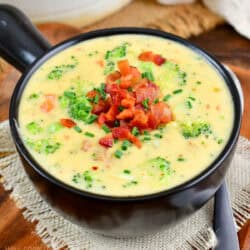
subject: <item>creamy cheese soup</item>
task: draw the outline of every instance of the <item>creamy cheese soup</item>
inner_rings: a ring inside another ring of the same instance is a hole
[[[140,35],[116,35],[86,41],[73,46],[55,55],[43,64],[31,77],[22,95],[19,110],[19,118],[20,132],[27,148],[35,160],[49,173],[65,183],[78,189],[100,194],[116,196],[128,196],[143,195],[169,189],[196,176],[209,166],[223,149],[231,133],[234,116],[234,111],[230,92],[221,76],[204,58],[182,45],[172,41],[152,36]]]

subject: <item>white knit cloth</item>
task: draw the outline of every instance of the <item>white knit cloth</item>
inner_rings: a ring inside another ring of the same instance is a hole
[[[248,0],[203,0],[204,3],[207,7],[221,16],[224,17],[227,22],[231,24],[236,30],[237,31],[244,36],[250,39],[250,1]],[[157,0],[159,3],[164,4],[171,4],[190,3],[195,2],[195,0]]]
[[[215,246],[216,239],[212,228],[213,201],[211,201],[190,217],[169,230],[165,230],[149,236],[122,239],[107,237],[88,232],[66,220],[51,208],[47,204],[40,196],[31,183],[23,169],[22,164],[16,151],[10,134],[8,120],[0,124],[0,156],[5,155],[0,158],[0,173],[3,177],[3,184],[6,190],[13,190],[11,195],[20,208],[25,208],[23,213],[26,218],[31,221],[37,221],[36,230],[38,234],[46,244],[54,249],[58,249],[64,246],[74,250],[124,250],[163,250],[192,249],[207,250]],[[227,182],[232,198],[232,204],[237,220],[238,230],[250,217],[250,142],[242,136],[238,143],[235,155],[232,162],[230,169],[227,175]]]

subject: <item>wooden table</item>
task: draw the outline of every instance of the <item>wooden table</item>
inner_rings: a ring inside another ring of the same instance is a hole
[[[245,99],[245,109],[241,133],[244,136],[250,139],[250,84],[247,79],[250,79],[250,41],[240,36],[231,28],[225,25],[202,35],[191,39],[190,40],[204,48],[216,56],[219,60],[228,65],[237,75],[242,83]],[[9,192],[6,192],[0,184],[0,249],[11,249],[15,250],[24,249],[47,249],[35,232],[35,223],[27,222],[23,217],[20,210],[16,206],[9,196]],[[6,64],[5,66],[0,68],[0,122],[8,118],[8,110],[10,97],[17,80],[20,75],[16,70]],[[46,24],[38,26],[40,29],[49,40],[54,44],[66,38],[73,36],[79,32],[77,29],[63,25],[53,24]],[[242,250],[250,250],[250,219],[239,233],[240,246]]]

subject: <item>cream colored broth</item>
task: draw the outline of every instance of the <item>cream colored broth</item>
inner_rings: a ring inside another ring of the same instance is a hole
[[[21,99],[19,111],[19,118],[20,130],[28,149],[37,162],[52,175],[66,183],[79,189],[101,194],[119,196],[129,196],[147,194],[171,188],[188,180],[200,173],[215,159],[222,150],[230,135],[234,117],[233,105],[229,91],[224,81],[215,69],[197,54],[178,43],[151,36],[135,35],[117,35],[104,38],[93,39],[73,46],[54,56],[49,60],[31,77]],[[142,71],[149,64],[144,64],[138,60],[138,55],[143,51],[149,50],[161,55],[167,59],[167,63],[160,66],[151,65],[156,84],[161,87],[162,96],[171,95],[167,102],[170,106],[175,117],[175,120],[167,124],[163,129],[150,132],[151,141],[142,142],[143,146],[139,148],[133,145],[123,152],[123,156],[119,159],[114,156],[115,151],[121,148],[121,142],[116,143],[112,148],[107,149],[99,145],[98,140],[106,134],[96,123],[86,124],[81,121],[75,121],[83,133],[78,133],[72,128],[63,128],[56,132],[49,132],[48,127],[62,118],[70,118],[67,109],[61,108],[58,97],[71,88],[75,90],[87,92],[105,82],[104,68],[97,63],[101,59],[107,64],[105,57],[106,52],[124,43],[129,42],[126,55],[116,60],[127,58],[130,64],[137,67]],[[202,134],[193,138],[184,138],[181,124],[204,121],[210,124],[212,133],[208,135]],[[61,144],[53,153],[36,152],[29,142],[48,138],[52,141]],[[55,94],[57,97],[55,109],[48,113],[41,111],[40,106],[44,99],[44,94]],[[78,61],[75,66],[66,70],[58,80],[48,79],[48,75],[56,66],[64,64],[74,64],[74,60]],[[186,83],[182,86],[179,82],[179,76],[173,75],[169,62],[177,63],[181,71],[186,73]],[[166,159],[168,164],[167,171],[155,166],[150,160],[159,157]],[[34,121],[42,128],[36,134],[32,134],[26,125]],[[95,137],[89,137],[83,134],[87,131],[93,133]],[[162,134],[162,138],[155,138],[154,133]],[[178,89],[182,89],[181,93],[172,94]],[[92,166],[98,166],[98,170],[93,171]]]

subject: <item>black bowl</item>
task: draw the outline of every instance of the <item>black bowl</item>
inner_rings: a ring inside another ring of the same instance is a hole
[[[203,50],[183,39],[171,34],[157,30],[141,28],[116,28],[99,30],[83,34],[66,41],[52,48],[23,14],[19,10],[7,5],[0,5],[0,54],[24,73],[15,88],[11,101],[9,116],[12,136],[18,151],[24,163],[25,169],[37,189],[50,205],[72,221],[100,233],[111,235],[133,236],[137,234],[144,234],[170,225],[187,216],[205,204],[215,194],[223,179],[229,166],[239,134],[242,115],[242,106],[239,91],[229,72],[214,58]],[[71,46],[89,39],[119,34],[141,34],[155,36],[168,39],[184,45],[206,59],[219,73],[227,84],[232,96],[235,114],[233,128],[229,139],[225,147],[216,160],[201,173],[192,179],[180,185],[168,190],[146,195],[127,197],[116,197],[101,195],[79,190],[62,182],[44,170],[40,164],[34,160],[24,145],[18,130],[18,112],[19,102],[23,91],[28,81],[35,71],[45,62],[54,55]]]

